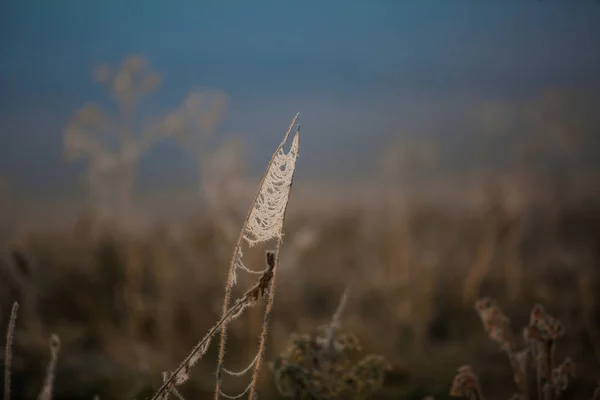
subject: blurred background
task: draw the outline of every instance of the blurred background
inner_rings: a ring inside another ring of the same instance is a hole
[[[383,355],[392,365],[378,399],[445,397],[458,366],[471,363],[479,372],[483,388],[502,399],[514,392],[508,359],[486,335],[472,305],[480,296],[494,296],[511,319],[517,336],[537,302],[564,323],[567,332],[556,352],[570,356],[578,366],[578,377],[566,396],[590,396],[600,376],[600,190],[600,3],[596,1],[446,2],[195,2],[105,2],[9,0],[0,3],[0,327],[5,331],[13,300],[21,303],[14,345],[13,399],[35,398],[43,381],[51,332],[62,337],[54,394],[56,399],[122,399],[147,396],[161,381],[161,372],[174,368],[218,318],[232,249],[262,173],[296,112],[301,112],[301,150],[290,203],[266,358],[267,364],[284,349],[291,333],[307,333],[331,319],[343,289],[351,288],[341,325],[360,339],[365,352]],[[228,361],[235,364],[252,357],[261,326],[261,309],[252,309],[231,327]],[[213,347],[194,371],[183,393],[211,399],[216,354]],[[261,398],[278,398],[268,364],[261,374]],[[257,256],[246,263],[263,263]]]

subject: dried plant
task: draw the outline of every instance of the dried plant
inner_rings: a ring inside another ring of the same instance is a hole
[[[273,364],[275,383],[280,394],[287,397],[294,397],[300,399],[335,399],[368,398],[378,391],[383,384],[385,373],[390,367],[387,361],[382,356],[370,354],[358,361],[354,358],[355,353],[361,350],[360,343],[357,337],[352,334],[340,330],[341,315],[347,300],[348,290],[345,290],[338,307],[330,323],[320,327],[314,332],[310,334],[292,335],[285,350],[276,358]]]
[[[221,91],[191,92],[183,102],[173,110],[157,117],[142,119],[139,110],[144,100],[160,87],[161,77],[149,68],[147,61],[139,55],[130,55],[116,68],[103,63],[94,72],[94,77],[111,95],[117,106],[116,114],[111,113],[99,104],[87,104],[77,111],[65,127],[63,141],[65,157],[70,162],[87,160],[86,183],[93,216],[89,228],[96,233],[98,228],[102,229],[101,223],[107,220],[120,228],[128,227],[138,216],[132,202],[137,175],[137,167],[144,156],[158,143],[168,140],[177,142],[188,156],[188,151],[201,162],[213,150],[211,141],[227,110],[228,97]],[[142,289],[144,285],[144,266],[141,253],[134,245],[126,249],[126,260],[124,269],[125,281],[122,291],[131,341],[141,341],[145,303]],[[227,186],[233,184],[225,172],[219,171],[210,177],[215,181],[225,181]],[[210,213],[223,222],[228,220],[224,214],[214,207]],[[172,304],[166,301],[161,304],[167,310]]]
[[[568,358],[559,366],[555,368],[555,348],[557,340],[563,336],[565,331],[561,322],[552,317],[545,312],[542,306],[538,304],[533,309],[530,316],[530,322],[523,332],[524,337],[529,345],[536,371],[536,379],[538,396],[541,400],[543,392],[544,400],[550,400],[557,397],[567,388],[569,377],[575,376],[575,364]]]
[[[118,107],[118,114],[113,116],[103,110],[99,104],[88,104],[79,109],[65,127],[63,140],[65,157],[70,163],[86,158],[89,164],[86,176],[86,181],[90,199],[97,211],[105,217],[115,217],[114,213],[117,209],[122,215],[130,215],[133,211],[130,204],[136,178],[139,161],[154,145],[166,139],[176,139],[185,151],[191,151],[195,157],[210,153],[205,140],[200,139],[200,134],[209,139],[221,122],[225,113],[227,104],[227,96],[221,92],[203,92],[195,91],[189,94],[181,106],[161,117],[140,121],[138,111],[141,101],[158,89],[161,83],[161,77],[149,69],[145,58],[139,55],[131,55],[126,57],[119,68],[113,68],[106,64],[99,65],[94,72],[94,79],[108,90]]]
[[[179,144],[183,151],[195,158],[201,179],[199,188],[207,202],[211,215],[217,214],[216,218],[225,226],[225,230],[228,234],[233,223],[228,218],[229,216],[225,209],[232,197],[235,197],[235,188],[240,186],[240,182],[243,177],[243,160],[242,156],[243,142],[239,137],[229,139],[219,145],[216,142],[215,132],[225,116],[228,106],[229,99],[225,93],[220,91],[195,91],[188,96],[181,107],[168,114],[165,120],[165,128],[168,136],[173,138]],[[233,237],[237,235],[237,226],[234,230]]]
[[[532,366],[536,372],[537,400],[549,400],[558,399],[563,392],[567,389],[570,379],[575,376],[575,365],[570,358],[565,359],[559,366],[555,367],[555,358],[554,353],[557,340],[564,335],[564,327],[560,322],[546,313],[541,305],[535,305],[531,311],[529,324],[524,329],[523,334],[526,344],[525,348],[518,352],[516,341],[511,328],[510,321],[500,308],[494,299],[485,297],[475,302],[475,307],[490,338],[500,344],[502,349],[508,356],[513,372],[513,377],[520,393],[514,395],[512,399],[527,400],[531,398],[528,383],[528,365]],[[451,396],[464,397],[472,399],[482,399],[483,395],[477,382],[477,378],[470,366],[460,368],[455,378],[451,391]]]
[[[119,114],[116,118],[109,115],[97,104],[88,104],[81,108],[68,123],[64,131],[64,150],[67,161],[76,161],[86,157],[90,163],[86,178],[91,199],[103,214],[113,213],[115,207],[122,212],[130,212],[129,204],[135,179],[138,161],[146,151],[165,136],[162,124],[156,123],[148,123],[142,128],[137,118],[137,110],[142,99],[153,92],[159,87],[161,79],[159,75],[148,70],[146,60],[138,55],[131,55],[124,60],[120,68],[114,70],[106,64],[100,65],[94,72],[95,80],[106,87],[119,107]]]
[[[58,359],[58,355],[60,350],[60,340],[57,335],[53,334],[50,339],[49,343],[50,355],[51,355],[49,363],[47,367],[46,375],[42,389],[38,397],[38,400],[51,400],[56,369],[56,364]]]
[[[4,362],[5,371],[4,390],[4,400],[10,400],[11,390],[11,377],[12,345],[14,338],[14,333],[19,305],[19,302],[14,302],[11,311],[7,333]],[[49,345],[51,356],[47,369],[44,383],[37,399],[40,400],[51,400],[52,398],[54,380],[57,360],[60,347],[60,338],[54,334],[50,337]]]
[[[490,269],[493,258],[496,251],[497,243],[498,222],[494,217],[485,228],[485,231],[480,241],[474,261],[464,280],[462,294],[464,304],[472,304],[471,302],[477,298],[479,290],[484,280]]]
[[[206,352],[214,335],[220,330],[221,336],[219,351],[215,397],[239,398],[248,393],[250,399],[254,398],[256,385],[265,348],[269,318],[273,305],[275,280],[282,243],[283,226],[299,149],[299,136],[298,115],[296,114],[285,136],[275,152],[261,181],[259,188],[243,226],[232,259],[225,291],[222,317],[194,348],[175,371],[164,375],[164,383],[153,396],[151,400],[166,400],[175,388],[189,379],[191,369]],[[266,298],[266,307],[258,351],[255,357],[243,371],[233,372],[223,367],[225,350],[227,327],[230,322],[238,317],[249,307],[255,305],[260,297]],[[267,267],[262,271],[252,270],[244,265],[242,258],[242,246],[244,242],[250,246],[263,242],[268,242],[273,240],[277,242],[275,251],[267,251]],[[252,381],[241,394],[230,396],[223,393],[221,388],[223,374],[241,376],[253,369]],[[236,274],[238,270],[261,275],[257,283],[231,306],[229,305],[232,289],[237,282]],[[283,148],[295,127],[297,128],[289,152],[285,153]]]
[[[454,377],[451,388],[450,395],[456,397],[464,397],[470,400],[482,400],[484,399],[477,376],[470,366],[461,366],[458,370],[457,375]]]
[[[4,364],[4,400],[10,400],[11,380],[11,374],[12,352],[12,345],[14,337],[14,332],[19,305],[19,302],[14,302],[12,307],[8,326],[7,330],[5,350]]]

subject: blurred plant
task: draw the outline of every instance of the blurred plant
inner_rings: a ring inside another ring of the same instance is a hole
[[[507,233],[517,232],[513,227],[503,204],[500,191],[497,185],[490,183],[485,186],[485,196],[483,208],[483,231],[478,239],[479,242],[475,253],[473,262],[470,265],[462,286],[462,300],[464,304],[471,304],[479,295],[480,289],[485,279],[492,268],[492,263],[499,253],[505,255],[516,253],[515,259],[519,255],[518,248],[507,246]],[[519,279],[518,280],[520,269],[514,274],[517,278],[510,281],[508,287],[512,293],[519,293],[521,283]],[[515,263],[510,266],[517,266],[521,265]],[[510,283],[514,283],[514,287],[510,287]]]
[[[212,154],[199,155],[198,164],[201,176],[200,189],[209,211],[213,224],[225,238],[224,242],[228,245],[236,238],[238,232],[236,224],[240,216],[238,205],[247,192],[245,182],[244,143],[241,138],[231,138],[213,150]],[[229,257],[229,249],[226,256]]]
[[[432,308],[435,297],[438,258],[432,248],[421,252],[417,251],[418,240],[414,222],[415,210],[410,208],[411,200],[410,189],[419,186],[420,182],[426,180],[429,173],[435,170],[438,165],[441,153],[439,143],[434,137],[397,136],[386,148],[382,149],[379,159],[379,172],[383,184],[381,190],[384,203],[380,206],[386,211],[377,214],[381,219],[378,223],[386,232],[384,241],[376,244],[381,250],[377,261],[383,271],[379,276],[388,290],[402,294],[403,299],[398,302],[397,316],[403,315],[394,320],[402,324],[408,323],[414,339],[414,349],[418,351],[422,349],[426,341],[426,331],[432,315]],[[366,235],[369,241],[371,235]]]
[[[484,104],[480,117],[483,123],[481,127],[486,132],[502,133],[502,145],[513,149],[508,153],[506,168],[496,169],[479,178],[478,186],[485,191],[483,204],[491,216],[489,225],[483,235],[479,251],[464,283],[463,300],[466,304],[474,301],[494,259],[498,256],[502,257],[505,281],[509,298],[514,301],[523,293],[522,278],[523,274],[522,249],[528,219],[535,214],[543,213],[550,231],[555,226],[560,207],[568,202],[564,198],[572,192],[567,185],[574,181],[572,174],[581,170],[576,164],[584,165],[585,141],[592,137],[598,124],[598,117],[582,94],[567,90],[551,90],[517,106],[506,103],[492,103]],[[500,142],[492,141],[494,147],[490,149],[495,153]]]
[[[243,143],[238,139],[227,141],[220,147],[217,143],[214,134],[224,118],[228,104],[228,99],[225,93],[218,91],[195,91],[188,96],[180,108],[168,114],[165,121],[165,125],[169,135],[177,141],[185,152],[196,158],[198,167],[201,174],[201,190],[206,197],[211,207],[218,208],[219,200],[224,201],[219,195],[227,195],[227,199],[232,195],[226,191],[238,184],[242,165],[241,151]]]
[[[98,222],[119,221],[119,228],[132,220],[131,196],[133,192],[138,163],[143,155],[155,144],[166,137],[165,125],[156,121],[146,121],[142,123],[138,119],[138,111],[141,101],[156,90],[161,82],[160,75],[149,70],[145,59],[138,55],[130,55],[124,59],[119,68],[113,68],[106,64],[102,64],[95,69],[93,74],[95,81],[107,89],[118,107],[118,115],[112,116],[106,113],[99,104],[88,104],[82,107],[67,124],[64,133],[64,151],[68,161],[88,160],[87,183],[88,193],[93,211],[90,215],[93,219],[89,228],[96,230]],[[142,268],[139,263],[129,262],[124,272],[126,277],[123,293],[128,313],[128,322],[131,340],[136,339],[136,332],[139,324]]]
[[[215,243],[219,252],[220,259],[225,260],[230,257],[230,245],[236,238],[238,231],[237,224],[242,212],[239,207],[246,194],[245,179],[244,141],[238,136],[229,137],[219,142],[214,136],[226,113],[229,99],[222,91],[194,91],[184,101],[183,106],[167,115],[165,122],[168,135],[176,141],[187,155],[195,159],[199,178],[199,193],[202,197],[216,237]]]
[[[52,334],[49,342],[50,356],[50,360],[47,367],[46,374],[42,388],[42,389],[38,396],[37,400],[51,400],[53,391],[55,375],[56,375],[56,364],[58,359],[58,355],[60,350],[60,339],[56,334]]]
[[[138,55],[130,55],[124,60],[119,68],[115,69],[106,64],[99,65],[94,72],[94,79],[109,91],[118,108],[118,115],[114,117],[105,112],[99,104],[87,104],[77,111],[64,129],[64,150],[67,161],[72,162],[87,158],[89,165],[86,178],[90,199],[101,214],[112,218],[129,216],[133,211],[131,202],[138,164],[142,156],[160,141],[171,138],[177,140],[184,150],[200,160],[208,159],[213,150],[214,134],[226,113],[227,97],[223,92],[197,91],[190,93],[181,106],[164,116],[140,121],[138,113],[142,101],[157,90],[161,83],[161,77],[149,69],[145,59]]]
[[[307,223],[306,226],[303,226],[296,231],[291,239],[288,243],[288,250],[286,254],[285,260],[282,264],[287,271],[293,271],[300,268],[302,257],[316,246],[322,233],[320,232],[319,227],[316,227],[310,223]]]
[[[277,357],[272,365],[276,386],[281,395],[298,399],[335,399],[340,398],[349,399],[354,398],[358,399],[369,398],[377,392],[383,384],[385,373],[391,367],[382,356],[370,354],[358,361],[352,356],[361,349],[358,338],[352,334],[340,331],[340,318],[348,298],[348,292],[346,288],[330,324],[319,327],[315,332],[310,334],[292,335],[285,350]]]
[[[392,205],[397,206],[398,199],[395,194],[397,189],[401,188],[406,197],[406,185],[412,182],[416,178],[422,179],[424,173],[435,168],[439,162],[440,154],[439,144],[436,140],[428,138],[417,139],[399,136],[381,151],[378,161],[379,172],[383,179],[384,185],[387,189],[387,193],[388,201],[392,201]]]
[[[68,123],[64,132],[64,150],[67,161],[88,160],[87,187],[92,207],[87,229],[95,231],[99,228],[98,222],[117,222],[119,228],[134,221],[132,198],[138,165],[142,157],[155,145],[164,140],[176,140],[184,151],[198,158],[198,162],[213,163],[222,159],[227,148],[214,152],[214,134],[225,114],[228,99],[223,92],[191,92],[181,106],[166,115],[141,121],[138,112],[142,101],[157,90],[161,82],[160,76],[148,68],[146,60],[137,54],[126,58],[118,69],[105,64],[98,66],[94,72],[94,79],[109,91],[118,108],[118,113],[115,117],[105,112],[99,104],[88,104],[81,108]],[[128,322],[131,340],[137,340],[143,330],[143,299],[142,292],[144,268],[140,252],[132,246],[125,250],[127,260],[125,274],[126,282],[123,288],[123,296],[128,314]],[[211,214],[231,231],[231,218],[227,218],[218,206],[227,203],[228,193],[211,193],[207,190]],[[229,170],[218,169],[214,170],[207,167],[200,170],[209,170],[213,175],[205,182],[225,182],[224,186],[237,184]]]
[[[12,357],[12,345],[14,340],[16,321],[19,306],[19,302],[14,302],[12,307],[7,330],[4,360],[4,400],[10,400],[11,394],[11,379]],[[60,339],[56,334],[52,334],[49,342],[49,346],[51,357],[47,368],[43,386],[37,398],[39,400],[51,400],[53,391],[54,381],[57,361],[60,348]]]
[[[477,375],[476,375],[471,367],[467,365],[459,367],[457,374],[454,378],[452,384],[450,395],[456,397],[464,397],[470,400],[482,400],[484,399]]]
[[[14,333],[16,322],[17,315],[19,304],[17,302],[13,303],[11,312],[7,329],[5,350],[4,359],[4,400],[10,400],[11,384],[11,378],[12,356],[12,346],[14,338]]]
[[[518,105],[518,109],[513,111],[513,132],[502,139],[513,149],[509,154],[507,169],[502,170],[497,178],[510,191],[538,207],[543,206],[548,215],[556,214],[560,200],[571,192],[568,186],[574,182],[588,162],[587,158],[597,156],[587,151],[593,148],[589,140],[595,136],[599,120],[593,105],[597,102],[594,98],[588,98],[585,93],[580,93],[570,90],[553,89],[544,92],[537,97]]]
[[[551,400],[560,398],[561,394],[567,389],[570,379],[575,376],[575,365],[570,358],[565,359],[562,364],[555,366],[555,348],[557,340],[564,335],[564,328],[560,322],[546,313],[541,305],[535,305],[531,311],[529,323],[522,332],[527,346],[518,352],[515,338],[511,330],[510,321],[502,311],[494,300],[490,298],[482,298],[475,303],[475,307],[490,338],[500,344],[502,349],[508,356],[513,372],[513,377],[519,391],[511,399],[520,400],[527,400],[531,398],[528,382],[528,365],[532,366],[536,372],[537,400]],[[470,366],[464,366],[459,369],[453,382],[450,394],[455,397],[465,397],[471,399],[484,399],[475,374]]]
[[[194,91],[190,93],[184,101],[181,107],[169,113],[165,120],[165,127],[171,137],[174,137],[181,145],[185,152],[190,152],[193,156],[203,157],[209,155],[216,146],[214,134],[221,123],[226,113],[228,105],[228,97],[224,92],[207,90],[205,91]]]
[[[97,104],[87,104],[77,111],[64,130],[64,150],[67,161],[72,162],[87,158],[89,165],[86,179],[91,200],[100,213],[110,216],[124,216],[131,212],[130,203],[138,163],[141,157],[155,143],[164,137],[161,123],[146,123],[143,127],[137,119],[138,108],[141,101],[159,87],[161,80],[159,75],[147,69],[146,59],[136,54],[126,57],[119,69],[114,69],[106,64],[101,65],[94,70],[94,79],[107,88],[118,107],[120,113],[116,118],[109,115]]]

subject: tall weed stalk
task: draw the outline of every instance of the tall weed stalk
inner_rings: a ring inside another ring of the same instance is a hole
[[[152,398],[152,400],[166,400],[170,393],[174,393],[175,388],[188,380],[190,370],[206,352],[214,335],[220,330],[220,341],[218,357],[215,396],[217,400],[222,396],[226,398],[240,398],[246,394],[250,400],[254,398],[268,331],[268,322],[273,306],[276,275],[282,243],[283,227],[299,150],[299,127],[297,114],[294,118],[285,136],[273,155],[263,176],[239,235],[230,265],[226,284],[221,318],[215,325],[193,349],[174,372],[165,374],[164,382]],[[260,296],[266,298],[266,304],[257,354],[245,369],[235,372],[225,369],[224,364],[228,324],[244,312],[247,308],[256,304]],[[243,263],[243,244],[251,247],[259,243],[266,243],[276,241],[275,250],[267,252],[267,264],[264,270],[252,270]],[[261,276],[255,285],[230,307],[231,291],[237,282],[237,272],[240,270]],[[222,379],[224,374],[232,376],[241,376],[253,370],[251,382],[242,393],[232,396],[222,393]],[[296,131],[292,139],[290,150],[286,153],[283,149],[295,127]]]

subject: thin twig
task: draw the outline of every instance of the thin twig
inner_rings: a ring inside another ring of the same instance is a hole
[[[5,351],[5,371],[4,392],[4,400],[10,400],[11,382],[11,374],[12,352],[12,347],[14,336],[14,332],[19,304],[18,302],[14,302],[12,308],[10,316],[9,323],[7,330],[7,335]]]

